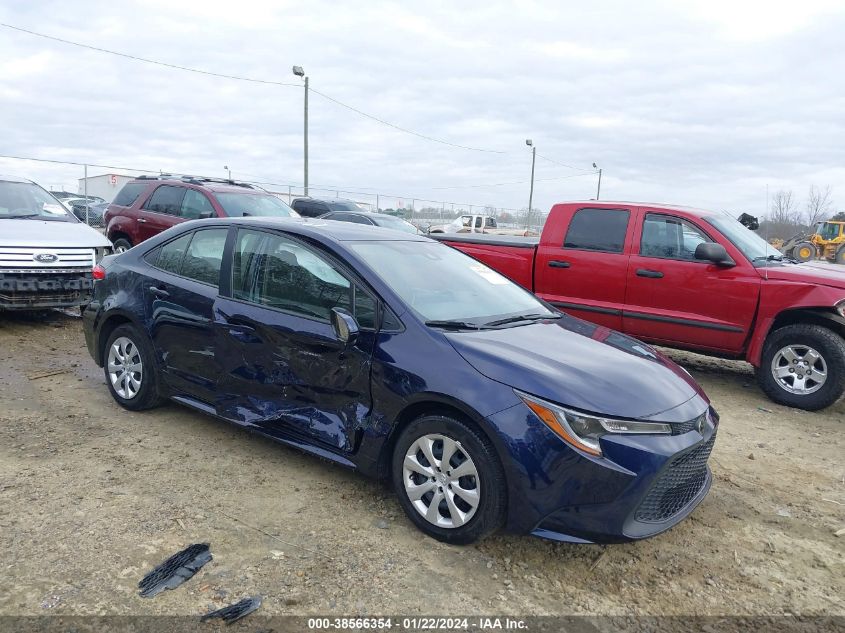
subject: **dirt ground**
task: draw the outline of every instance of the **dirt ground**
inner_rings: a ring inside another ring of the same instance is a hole
[[[711,463],[715,478],[711,493],[690,518],[669,532],[641,543],[607,546],[558,544],[527,536],[499,535],[469,548],[443,545],[422,535],[406,520],[388,487],[174,404],[136,415],[119,408],[109,396],[102,375],[86,352],[79,318],[56,312],[36,318],[0,314],[0,568],[4,581],[0,599],[0,615],[197,614],[255,593],[264,596],[262,613],[307,615],[444,614],[693,614],[704,615],[845,614],[845,537],[834,534],[845,527],[845,472],[843,442],[845,405],[841,402],[823,412],[809,413],[776,406],[760,392],[747,365],[676,352],[670,354],[700,381],[723,418]],[[136,595],[139,578],[171,554],[194,542],[209,542],[215,559],[183,586],[148,600]]]

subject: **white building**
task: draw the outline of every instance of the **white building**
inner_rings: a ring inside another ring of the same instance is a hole
[[[104,174],[96,176],[90,176],[87,178],[80,178],[78,191],[80,196],[85,194],[86,190],[86,179],[87,181],[87,195],[101,197],[107,202],[111,202],[124,185],[124,184],[136,178],[133,176],[118,174]]]

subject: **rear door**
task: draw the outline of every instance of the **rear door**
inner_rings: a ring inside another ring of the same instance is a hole
[[[168,382],[176,395],[189,396],[209,405],[213,404],[220,373],[215,356],[213,319],[214,305],[217,298],[223,254],[228,232],[228,228],[208,228],[189,232],[160,246],[146,255],[145,259],[152,267],[151,276],[143,289],[154,348],[161,365],[166,369]]]
[[[669,212],[643,210],[638,214],[634,252],[630,259],[622,331],[635,336],[653,341],[726,351],[739,351],[747,337],[756,307],[760,282],[759,275],[744,261],[737,262],[737,266],[727,268],[694,258],[695,249],[701,242],[713,242],[715,233],[690,219],[680,217]]]
[[[555,244],[540,242],[535,261],[535,292],[539,297],[576,316],[615,329],[621,329],[627,269],[629,256],[627,252],[632,212],[630,208],[594,208],[586,206],[575,210],[566,228],[562,242]]]
[[[352,451],[370,407],[370,367],[375,338],[376,301],[374,297],[353,280],[327,253],[281,234],[249,229],[239,229],[233,248],[231,293],[218,302],[216,312],[217,356],[223,371],[216,408],[218,415],[243,424],[260,426],[265,432],[278,435],[307,437],[335,450]],[[355,345],[347,346],[338,340],[329,319],[333,307],[340,307],[355,315],[361,327],[361,333]]]
[[[180,214],[182,203],[187,188],[169,185],[160,185],[153,192],[140,209],[136,221],[138,225],[137,234],[142,241],[156,235],[182,221]]]

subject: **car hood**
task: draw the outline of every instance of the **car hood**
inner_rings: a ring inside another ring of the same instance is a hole
[[[841,289],[845,289],[845,267],[829,263],[830,269],[824,264],[803,263],[805,264],[785,264],[778,266],[771,266],[758,269],[761,276],[766,279],[823,285]]]
[[[707,406],[707,400],[697,383],[681,368],[648,345],[618,332],[565,315],[561,318],[510,328],[447,333],[446,337],[460,355],[478,371],[489,378],[556,403],[584,411],[625,418],[652,418],[671,409],[679,409],[671,414],[682,417],[676,421],[685,421],[699,415]]]
[[[106,237],[94,229],[81,222],[70,222],[21,219],[0,219],[0,246],[15,247],[56,248],[86,248],[107,247],[111,244]]]

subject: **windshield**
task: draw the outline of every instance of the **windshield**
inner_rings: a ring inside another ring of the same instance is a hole
[[[45,190],[33,183],[0,181],[0,219],[31,219],[68,222],[76,222],[76,218],[70,214],[62,204]]]
[[[532,295],[500,274],[457,250],[438,243],[411,241],[381,241],[377,242],[358,242],[350,244],[353,251],[372,268],[391,289],[425,321],[460,321],[479,327],[501,319],[518,315],[528,315],[554,319],[559,314],[549,310]]]
[[[301,217],[292,208],[274,196],[266,194],[222,193],[215,193],[216,197],[226,213],[228,217],[257,216],[286,217]]]
[[[360,212],[361,208],[356,205],[355,203],[347,201],[326,201],[329,207],[333,211],[347,211]]]
[[[409,233],[416,234],[418,233],[417,229],[413,225],[406,221],[392,216],[380,215],[375,215],[371,218],[377,225],[386,228],[402,231]]]
[[[839,227],[840,225],[827,222],[818,225],[816,232],[823,238],[821,239],[829,240],[836,239],[839,235]]]
[[[731,243],[735,246],[751,261],[765,259],[770,256],[774,258],[782,258],[782,253],[768,243],[757,234],[746,227],[728,214],[704,217],[704,219],[724,234]]]

